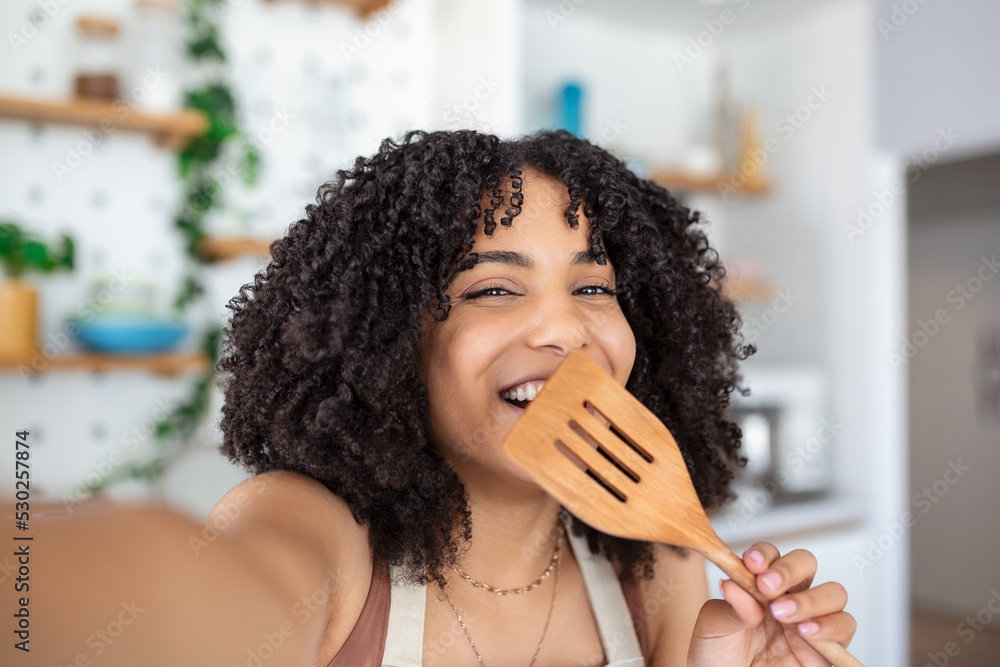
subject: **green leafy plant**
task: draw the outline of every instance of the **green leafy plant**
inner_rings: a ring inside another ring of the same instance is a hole
[[[224,4],[223,0],[188,0],[186,20],[190,30],[187,45],[187,56],[195,65],[212,67],[217,74],[214,79],[186,92],[186,106],[203,111],[209,119],[209,129],[189,143],[180,153],[178,159],[179,174],[184,183],[184,194],[173,223],[184,236],[186,249],[192,261],[174,303],[176,312],[204,293],[199,271],[203,262],[197,248],[207,235],[204,231],[206,220],[213,211],[224,209],[222,181],[229,180],[220,176],[230,171],[219,165],[235,152],[236,165],[244,183],[249,186],[256,183],[260,165],[259,153],[239,128],[237,103],[230,87],[221,76],[221,65],[228,60],[219,38],[218,8]]]
[[[7,276],[14,279],[20,278],[29,270],[41,273],[50,273],[63,269],[72,271],[74,267],[74,244],[72,238],[64,233],[55,244],[47,245],[38,237],[27,232],[14,222],[0,222],[0,262]]]
[[[218,9],[225,4],[224,0],[187,0],[186,21],[188,28],[187,57],[195,65],[206,65],[215,72],[214,78],[186,92],[186,106],[203,111],[209,119],[208,131],[193,139],[178,155],[178,173],[183,183],[183,195],[173,219],[175,228],[183,235],[189,262],[173,305],[175,314],[181,315],[204,291],[201,275],[205,262],[198,253],[199,244],[208,236],[205,230],[206,220],[213,211],[225,210],[223,188],[217,175],[231,171],[222,164],[235,160],[243,182],[249,186],[256,182],[261,160],[258,152],[239,128],[237,101],[223,75],[222,65],[227,59],[220,38]],[[155,448],[150,458],[121,465],[90,489],[98,495],[108,486],[125,479],[152,481],[158,479],[190,443],[208,411],[210,392],[213,386],[222,328],[214,324],[206,328],[200,348],[211,361],[208,371],[194,383],[190,396],[154,426]]]

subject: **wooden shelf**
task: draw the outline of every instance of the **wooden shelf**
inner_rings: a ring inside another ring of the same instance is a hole
[[[197,252],[204,259],[211,262],[224,261],[248,255],[254,255],[262,257],[270,257],[270,244],[275,240],[247,237],[209,237],[199,244]]]
[[[741,185],[736,185],[736,181],[741,180],[723,173],[708,175],[695,175],[681,170],[660,168],[653,171],[651,180],[669,190],[676,190],[690,192],[697,192],[720,195],[730,192],[754,196],[762,196],[770,193],[771,185],[766,179],[746,177]]]
[[[205,373],[210,369],[211,360],[206,354],[199,352],[171,352],[159,354],[137,355],[90,353],[68,354],[63,356],[47,357],[40,353],[21,359],[0,358],[0,372],[37,374],[47,372],[89,371],[93,372],[120,371],[137,371],[169,376],[175,376],[181,373]]]
[[[357,12],[359,16],[364,17],[387,6],[391,0],[301,0],[313,4],[334,4],[352,8]],[[272,2],[275,0],[266,0]]]
[[[209,128],[209,120],[202,111],[191,109],[184,109],[172,114],[151,113],[131,107],[121,102],[107,102],[83,99],[51,100],[0,95],[0,118],[92,127],[99,128],[105,135],[120,129],[150,133],[158,146],[171,149],[182,149],[191,139],[204,133]]]

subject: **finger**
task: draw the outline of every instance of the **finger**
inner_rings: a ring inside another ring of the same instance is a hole
[[[733,613],[740,623],[740,629],[744,629],[758,625],[765,618],[765,612],[762,606],[749,594],[732,581],[727,579],[720,582],[720,589],[725,600],[731,607]]]
[[[848,596],[845,588],[837,582],[827,582],[801,592],[784,595],[779,597],[771,602],[770,609],[773,616],[780,621],[788,623],[795,623],[839,612],[843,610],[847,602]]]
[[[788,592],[795,592],[806,589],[810,586],[816,573],[817,563],[815,556],[809,551],[797,549],[771,562],[766,572],[757,576],[758,589],[767,596],[773,598]]]
[[[764,542],[757,542],[742,554],[744,563],[751,573],[756,575],[765,572],[773,561],[777,560],[780,555],[779,551],[774,545]]]
[[[797,627],[802,636],[812,639],[835,641],[846,648],[852,639],[857,627],[856,621],[852,615],[846,612],[837,613],[823,616],[798,623]]]

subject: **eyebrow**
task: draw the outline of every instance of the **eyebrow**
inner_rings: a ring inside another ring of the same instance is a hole
[[[534,262],[530,257],[522,253],[514,251],[484,251],[477,254],[477,265],[487,263],[506,265],[529,269],[534,268]],[[591,249],[575,252],[570,259],[570,264],[574,266],[596,263],[596,258]]]

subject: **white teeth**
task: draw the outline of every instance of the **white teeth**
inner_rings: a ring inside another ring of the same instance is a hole
[[[530,401],[535,398],[544,386],[544,381],[535,384],[531,382],[523,384],[515,389],[506,390],[501,392],[501,396],[505,399],[523,401]]]

